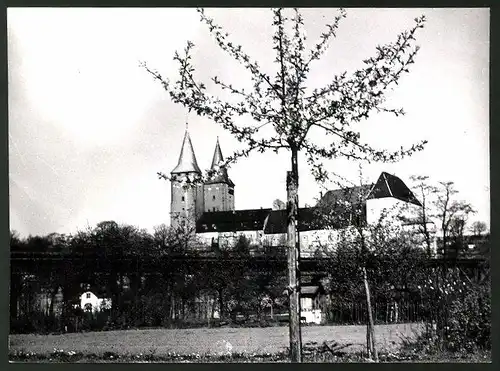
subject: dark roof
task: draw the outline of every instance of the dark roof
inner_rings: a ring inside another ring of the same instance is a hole
[[[359,203],[361,201],[365,201],[367,197],[368,197],[373,186],[373,184],[367,184],[367,185],[348,187],[342,189],[330,190],[322,197],[318,203],[318,206],[323,206],[337,204],[341,204],[346,202],[350,205]]]
[[[308,295],[315,295],[320,291],[319,286],[302,286],[304,287],[300,287],[300,294],[305,296]]]
[[[315,296],[319,293],[324,293],[324,290],[322,286],[314,285],[305,285],[300,287],[300,295],[303,296],[308,297]],[[288,295],[287,290],[282,291],[282,295]]]
[[[323,229],[328,228],[325,219],[321,213],[321,209],[317,208],[299,208],[299,221],[298,226],[299,232],[303,231]],[[265,227],[264,234],[271,234],[286,233],[287,227],[287,210],[272,210],[269,215],[265,223]]]
[[[373,199],[389,197],[393,197],[400,200],[420,206],[422,205],[417,199],[412,192],[401,179],[394,175],[384,172],[382,172],[369,195],[368,199]]]
[[[215,212],[206,212],[201,215],[196,224],[196,229],[197,233],[210,232],[227,232],[263,230],[265,220],[271,211],[271,209],[252,209],[248,210],[223,211]]]
[[[343,203],[345,202],[351,205],[366,201],[368,199],[375,199],[391,197],[420,206],[420,203],[411,191],[401,179],[394,175],[384,172],[382,172],[375,184],[369,184],[360,186],[348,187],[342,189],[330,190],[322,197],[318,203],[318,206],[324,207]]]
[[[243,210],[216,212],[206,212],[198,219],[196,227],[197,233],[210,232],[216,232],[257,231],[257,230],[264,231],[264,234],[281,234],[286,233],[287,227],[287,210],[257,209],[255,210]],[[325,209],[317,207],[311,208],[299,208],[299,221],[298,228],[300,232],[312,230],[333,229],[345,227],[350,224],[351,218],[350,214],[345,207],[337,205],[331,214],[335,215],[335,219],[325,215]]]

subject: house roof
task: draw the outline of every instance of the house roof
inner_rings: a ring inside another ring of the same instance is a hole
[[[264,223],[271,210],[272,209],[250,209],[248,210],[220,211],[218,212],[206,212],[201,215],[196,224],[196,233],[211,232],[227,232],[264,230]]]
[[[234,188],[234,184],[228,175],[226,167],[221,167],[218,169],[215,168],[223,161],[223,157],[218,138],[217,140],[211,166],[211,170],[216,170],[216,172],[205,184],[225,183]]]
[[[348,187],[341,189],[330,190],[322,197],[318,203],[318,206],[322,206],[338,204],[346,203],[351,204],[357,204],[362,201],[365,201],[370,194],[373,184],[369,184],[365,185],[351,187]]]
[[[323,291],[322,287],[321,287],[317,285],[305,285],[300,287],[300,295],[303,296],[307,297],[314,296]],[[284,295],[287,295],[287,290],[285,290],[281,293]]]
[[[101,298],[105,298],[107,295],[107,293],[105,289],[103,288],[97,288],[93,287],[89,289],[84,288],[81,292],[80,296],[90,292],[91,293],[95,295],[96,297]]]
[[[299,232],[336,227],[340,227],[340,225],[328,225],[329,221],[325,219],[322,213],[322,209],[315,207],[310,208],[299,208],[298,212],[299,216],[298,228]],[[287,227],[287,210],[272,210],[266,220],[264,227],[264,234],[277,234],[286,233]]]
[[[171,171],[171,174],[186,173],[192,172],[196,173],[201,174],[201,171],[198,165],[192,144],[189,134],[187,129],[186,129],[177,166]]]
[[[196,233],[215,232],[257,231],[262,231],[266,234],[281,234],[286,233],[287,227],[287,210],[260,209],[253,210],[240,210],[230,211],[208,212],[203,213],[196,223]],[[325,209],[317,207],[299,209],[299,219],[298,228],[299,232],[314,230],[329,229],[335,229],[348,226],[351,220],[350,214],[345,206],[337,205],[334,210],[330,210],[336,219],[324,216]]]
[[[312,295],[316,295],[319,291],[320,290],[319,286],[304,286],[300,288],[300,294],[305,296]]]

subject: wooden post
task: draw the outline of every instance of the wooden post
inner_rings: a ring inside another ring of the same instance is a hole
[[[368,280],[366,267],[363,266],[362,270],[366,296],[366,300],[368,317],[368,325],[367,338],[368,348],[370,348],[371,354],[375,362],[378,362],[378,353],[376,347],[375,341],[374,322],[372,312],[370,292]]]
[[[300,315],[300,286],[298,266],[299,254],[299,247],[297,239],[298,192],[298,175],[297,170],[287,173],[287,231],[288,283],[289,305],[289,320],[290,342],[290,354],[291,362],[299,363],[302,361],[301,342]],[[292,169],[296,170],[296,155],[295,157],[295,164],[292,159]]]

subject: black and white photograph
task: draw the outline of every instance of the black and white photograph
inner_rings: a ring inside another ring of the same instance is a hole
[[[17,363],[491,363],[490,186],[490,8],[70,8],[7,8],[9,219],[10,237],[9,362]]]

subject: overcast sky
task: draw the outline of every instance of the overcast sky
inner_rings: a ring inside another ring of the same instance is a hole
[[[177,66],[172,60],[174,52],[184,47],[187,39],[196,43],[194,61],[197,76],[206,82],[215,75],[242,87],[249,81],[244,69],[219,50],[193,9],[128,9],[8,8],[10,226],[22,234],[71,233],[103,220],[114,220],[150,229],[155,225],[169,222],[170,184],[157,178],[157,171],[169,172],[176,166],[187,120],[199,166],[204,169],[210,166],[217,136],[225,156],[241,146],[215,123],[188,113],[182,106],[173,104],[161,86],[138,66],[142,59],[165,76],[175,79]],[[313,65],[309,81],[312,88],[325,85],[338,73],[360,67],[362,60],[374,54],[376,45],[392,41],[400,31],[411,27],[415,17],[425,13],[428,22],[416,37],[421,49],[411,70],[390,95],[388,105],[403,107],[407,114],[403,118],[376,114],[360,125],[363,140],[381,148],[394,149],[425,139],[430,140],[424,152],[395,164],[373,164],[364,166],[364,176],[374,183],[382,170],[394,174],[407,182],[412,174],[429,175],[433,181],[455,181],[460,198],[472,203],[479,213],[473,219],[489,221],[489,9],[417,9],[349,9],[326,55]],[[271,207],[274,198],[286,199],[285,177],[289,164],[289,153],[278,154],[270,153],[245,158],[231,168],[229,174],[235,184],[236,209]],[[207,9],[207,13],[215,18],[249,54],[259,60],[265,71],[275,74],[271,41],[271,11],[264,9]],[[304,10],[308,42],[313,45],[337,11],[325,8]],[[313,204],[320,190],[309,173],[304,161],[300,161],[300,204]],[[335,159],[327,163],[328,169],[356,182],[357,164]]]

